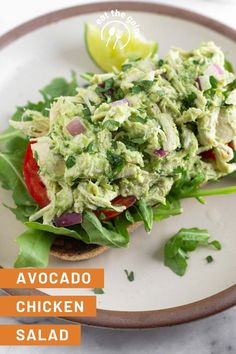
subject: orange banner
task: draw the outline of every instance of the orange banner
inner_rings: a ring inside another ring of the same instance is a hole
[[[80,345],[81,335],[81,330],[80,325],[27,325],[22,325],[19,324],[15,325],[0,325],[0,345],[4,345],[11,346],[15,345],[18,346],[24,345],[25,346],[43,345],[50,346],[76,346]]]
[[[35,317],[42,316],[54,317],[55,316],[85,316],[89,317],[96,316],[96,296],[0,296],[0,316],[25,316],[29,317],[31,316]],[[2,336],[1,330],[0,332],[0,336]]]
[[[104,269],[72,269],[74,268],[66,269],[13,269],[0,269],[0,280],[1,288],[104,288]]]

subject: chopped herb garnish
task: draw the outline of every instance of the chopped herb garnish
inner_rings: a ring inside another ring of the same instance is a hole
[[[158,66],[160,67],[164,65],[164,63],[165,63],[163,59],[159,59],[158,62]]]
[[[210,263],[214,261],[213,257],[210,255],[209,254],[206,258],[207,262]]]
[[[109,150],[107,152],[107,158],[110,164],[112,171],[113,175],[115,175],[117,174],[123,169],[125,161],[124,160],[123,156],[120,155],[113,152]]]
[[[134,272],[132,271],[129,272],[126,268],[124,271],[127,277],[127,278],[130,282],[134,281]]]
[[[84,118],[88,120],[89,121],[91,121],[91,113],[89,107],[85,104],[84,103],[84,108],[82,112],[83,112]]]
[[[70,155],[65,162],[67,168],[69,169],[73,167],[76,163],[76,158],[72,155]]]
[[[150,80],[141,80],[143,81],[134,82],[134,86],[130,88],[130,92],[133,94],[137,94],[143,91],[147,93],[148,93],[149,89],[150,89],[154,82]]]
[[[214,76],[210,76],[209,79],[210,83],[212,88],[215,89],[217,88],[217,85],[218,81],[217,80]]]
[[[228,71],[232,73],[234,73],[234,69],[232,64],[229,60],[225,59],[224,64],[224,68]]]
[[[194,107],[195,103],[195,99],[197,98],[197,95],[193,92],[191,93],[183,99],[182,103],[184,111],[185,110],[186,110],[192,107]]]
[[[83,152],[93,153],[94,151],[94,144],[95,143],[91,142],[87,145],[87,147],[83,149]]]
[[[112,119],[108,120],[103,123],[103,127],[109,129],[107,130],[113,131],[117,130],[120,126],[120,123],[114,120],[110,120]]]
[[[112,78],[106,80],[105,81],[97,86],[95,90],[98,95],[102,98],[110,102],[110,101],[117,100],[124,98],[124,94],[120,87],[117,86],[114,79]]]
[[[131,120],[134,122],[138,122],[144,124],[146,121],[146,119],[139,116],[135,116],[134,118],[133,116]]]
[[[105,219],[106,218],[105,214],[101,212],[101,213],[98,214],[99,221],[100,219],[101,221]]]
[[[104,294],[104,290],[101,288],[94,288],[93,290],[94,294],[98,295],[103,294]]]

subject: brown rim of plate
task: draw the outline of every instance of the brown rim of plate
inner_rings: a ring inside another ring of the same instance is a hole
[[[167,309],[148,311],[114,311],[98,309],[97,316],[93,318],[79,317],[64,317],[65,319],[79,323],[84,324],[101,327],[131,329],[150,328],[174,325],[188,322],[206,317],[220,312],[236,305],[236,285],[234,285],[214,295],[193,303]],[[21,37],[39,28],[68,18],[90,13],[108,11],[113,9],[133,11],[139,11],[147,13],[154,13],[178,18],[201,25],[219,33],[236,42],[236,31],[233,29],[219,22],[205,16],[181,8],[158,4],[142,2],[103,2],[99,3],[94,3],[67,8],[46,14],[29,21],[17,27],[0,37],[0,49],[12,43]],[[35,289],[2,289],[10,295],[46,295]]]

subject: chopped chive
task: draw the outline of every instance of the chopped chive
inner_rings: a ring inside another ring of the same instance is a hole
[[[209,255],[206,257],[207,263],[210,263],[214,261],[213,257],[210,255]]]
[[[130,282],[134,281],[134,272],[132,271],[129,272],[126,268],[124,271],[127,276],[127,278]]]
[[[104,294],[104,290],[101,288],[94,288],[93,290],[94,294],[101,295],[99,294]]]

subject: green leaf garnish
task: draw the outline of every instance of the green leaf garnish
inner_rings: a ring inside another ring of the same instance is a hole
[[[72,156],[69,156],[65,162],[66,167],[69,169],[73,167],[76,163],[76,159],[75,156],[71,155]]]
[[[136,203],[138,210],[138,211],[144,223],[145,230],[148,232],[149,232],[152,230],[153,222],[153,211],[152,207],[148,206],[144,200],[145,199],[141,199]]]
[[[176,273],[177,275],[182,276],[185,274],[187,268],[188,252],[194,251],[197,247],[202,246],[212,246],[218,250],[221,248],[220,242],[215,240],[210,242],[209,240],[210,236],[208,231],[205,229],[194,228],[186,229],[183,228],[175,235],[168,240],[165,245],[164,250],[164,259],[165,265],[169,267],[172,271]]]
[[[207,263],[210,263],[214,261],[213,257],[210,255],[209,255],[206,257]]]
[[[18,236],[16,240],[20,247],[20,251],[18,256],[14,265],[15,268],[22,268],[26,267],[39,268],[43,268],[47,267],[50,249],[55,239],[55,235],[42,231],[29,229],[19,236]]]
[[[127,277],[127,278],[130,282],[134,281],[134,272],[132,271],[129,272],[126,268],[124,271]]]
[[[224,64],[224,68],[228,71],[232,73],[234,73],[234,70],[233,65],[229,60],[225,59]]]
[[[99,295],[104,294],[104,290],[101,288],[94,288],[93,290],[94,294]]]
[[[131,90],[129,90],[131,94],[137,94],[143,91],[147,93],[148,93],[149,89],[150,89],[154,82],[150,80],[140,80],[142,81],[138,81],[134,82],[134,86],[129,89]]]
[[[197,95],[193,92],[191,93],[183,99],[182,103],[184,111],[185,110],[186,110],[190,108],[190,107],[194,107],[195,105],[195,100],[197,97]]]

